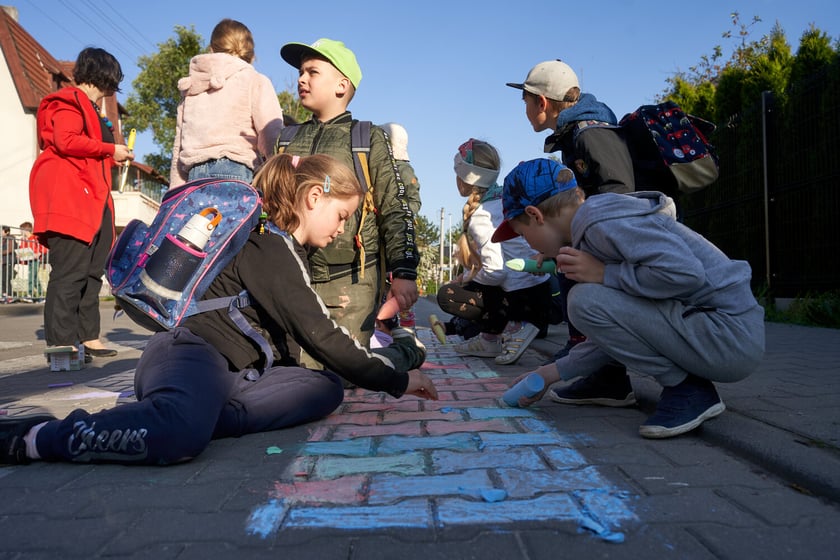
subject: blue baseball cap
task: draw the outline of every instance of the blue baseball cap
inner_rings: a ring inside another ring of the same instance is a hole
[[[572,173],[560,173],[569,169],[562,164],[553,160],[545,158],[540,158],[519,163],[504,179],[502,198],[504,220],[495,231],[491,239],[495,243],[518,237],[510,225],[510,220],[522,214],[527,206],[536,206],[556,194],[577,187],[577,183]],[[568,176],[572,177],[566,180]]]

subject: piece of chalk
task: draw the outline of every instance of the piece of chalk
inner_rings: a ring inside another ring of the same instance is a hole
[[[548,259],[544,260],[540,266],[537,266],[537,261],[533,259],[524,259],[518,258],[506,261],[506,266],[512,270],[533,273],[554,273],[556,270],[556,264],[554,260]]]
[[[432,329],[438,340],[442,343],[446,343],[446,339],[445,328],[441,322],[435,314],[431,314],[429,317],[430,324]]]
[[[392,318],[400,311],[398,302],[395,298],[391,298],[382,304],[377,315],[377,319],[384,320]]]
[[[519,407],[518,402],[521,397],[532,397],[540,392],[544,387],[544,380],[538,373],[532,372],[515,385],[506,391],[503,396],[503,400],[508,406],[515,407]]]
[[[492,503],[502,501],[507,498],[507,492],[503,489],[498,489],[492,488],[490,489],[482,489],[480,493],[482,498],[485,502]]]
[[[75,383],[71,382],[63,382],[61,383],[56,383],[50,384],[49,383],[48,388],[55,388],[68,387],[73,385]]]

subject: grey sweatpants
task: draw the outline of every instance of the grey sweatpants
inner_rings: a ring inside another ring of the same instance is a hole
[[[611,358],[625,365],[628,370],[651,376],[664,387],[678,385],[689,374],[717,382],[734,382],[743,379],[755,370],[764,354],[765,333],[763,308],[758,305],[739,315],[731,315],[714,310],[703,310],[687,306],[675,299],[659,300],[636,297],[601,284],[583,283],[574,286],[569,293],[568,306],[569,319],[587,336],[587,341],[573,348],[566,360],[558,361],[558,370],[563,380],[591,373]],[[565,362],[569,364],[568,369],[561,366]]]

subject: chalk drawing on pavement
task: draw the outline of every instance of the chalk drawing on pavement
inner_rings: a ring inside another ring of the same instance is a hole
[[[439,528],[456,525],[487,525],[503,527],[516,523],[568,521],[608,542],[623,542],[622,525],[638,520],[629,506],[632,495],[607,481],[574,447],[579,438],[563,434],[541,420],[539,409],[507,408],[499,399],[509,385],[479,359],[460,358],[459,365],[447,366],[452,352],[441,346],[428,329],[417,329],[430,357],[424,371],[435,379],[441,398],[435,402],[406,397],[397,401],[385,395],[361,390],[349,391],[340,411],[315,425],[308,443],[297,448],[297,457],[275,483],[265,503],[255,508],[245,525],[247,533],[265,538],[276,530],[328,528],[351,530],[395,528]]]

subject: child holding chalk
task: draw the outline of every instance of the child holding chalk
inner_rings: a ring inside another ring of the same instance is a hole
[[[568,313],[587,338],[565,356],[536,370],[546,387],[559,381],[579,378],[590,393],[610,402],[633,390],[622,384],[593,383],[590,376],[614,359],[636,373],[652,376],[663,388],[656,410],[639,428],[640,435],[647,438],[667,438],[686,433],[726,410],[713,383],[738,381],[748,376],[758,365],[764,354],[764,314],[750,288],[751,270],[748,262],[731,260],[706,239],[677,221],[674,201],[660,192],[606,193],[585,200],[567,167],[546,158],[520,163],[504,180],[503,202],[505,219],[492,236],[496,242],[523,236],[532,248],[556,260],[557,269],[576,282],[568,296]],[[518,404],[527,406],[541,399],[547,388],[530,397],[519,397]]]
[[[477,322],[481,328],[481,333],[456,346],[455,350],[460,354],[484,357],[494,357],[497,364],[513,364],[537,335],[547,329],[551,293],[547,276],[514,271],[504,266],[506,260],[531,256],[533,252],[521,239],[503,243],[493,242],[490,238],[502,219],[501,187],[496,183],[501,167],[499,155],[493,146],[481,140],[470,139],[460,146],[455,156],[454,167],[458,192],[468,199],[463,210],[463,233],[459,241],[459,259],[464,268],[462,276],[438,289],[437,300],[442,310],[452,315]]]

